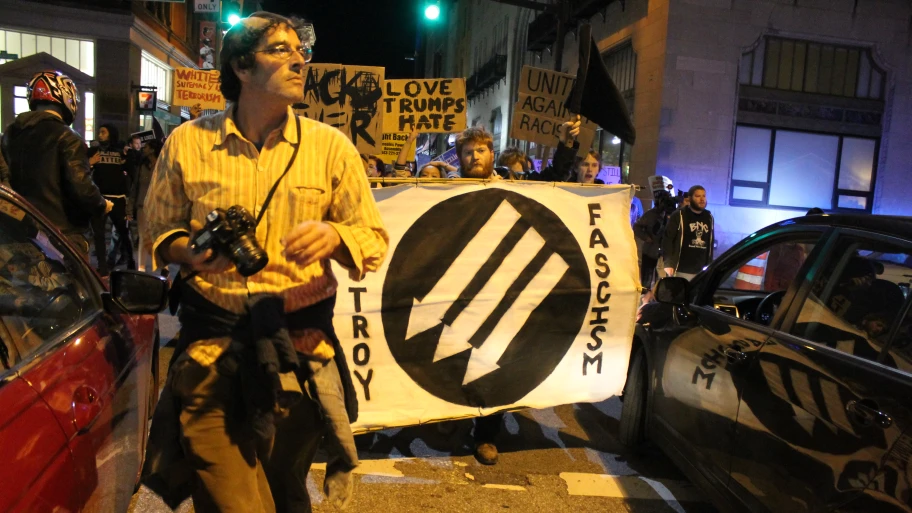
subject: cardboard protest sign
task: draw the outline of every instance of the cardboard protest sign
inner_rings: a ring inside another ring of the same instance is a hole
[[[388,254],[380,268],[354,283],[346,272],[335,273],[339,281],[334,322],[358,396],[360,416],[353,426],[355,432],[482,415],[513,408],[544,408],[569,403],[601,401],[622,392],[626,378],[640,288],[635,244],[629,220],[632,186],[584,186],[573,184],[497,181],[485,183],[459,181],[444,183],[411,183],[372,190],[390,238]]]
[[[573,86],[574,79],[572,75],[533,67],[526,65],[522,70],[519,89],[518,100],[515,106],[511,124],[510,137],[550,146],[557,146],[559,134],[558,129],[562,123],[570,120],[573,115],[564,104]],[[597,126],[585,118],[582,118],[582,127],[577,139],[580,144],[579,155],[584,156],[591,146]]]
[[[225,110],[226,100],[222,95],[219,88],[220,74],[219,70],[199,70],[179,67],[174,69],[173,92],[172,106],[192,106],[198,103],[204,109]]]
[[[352,66],[336,64],[310,64],[305,69],[304,102],[295,106],[295,111],[301,115],[330,125],[337,128],[347,135],[361,153],[380,154],[382,132],[380,101],[385,70],[381,67]]]
[[[446,133],[464,131],[467,125],[466,118],[467,104],[465,86],[465,80],[461,78],[447,79],[387,80],[384,85],[383,96],[383,131],[388,133],[409,132],[414,129],[426,133]]]
[[[395,162],[399,155],[402,149],[408,141],[409,133],[383,133],[382,138],[381,149],[380,154],[382,159],[386,162]],[[416,147],[416,141],[411,141],[410,148],[407,157],[407,161],[415,161]]]
[[[132,133],[130,138],[131,140],[136,137],[138,137],[142,145],[144,145],[151,140],[157,139],[153,130],[148,130],[144,131]]]

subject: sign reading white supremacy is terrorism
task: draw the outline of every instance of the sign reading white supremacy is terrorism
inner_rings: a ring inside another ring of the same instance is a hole
[[[390,248],[382,267],[359,282],[351,281],[343,269],[335,268],[339,280],[334,325],[345,352],[360,403],[360,416],[353,429],[360,431],[483,415],[501,410],[600,401],[620,393],[625,383],[639,293],[636,251],[628,216],[633,190],[628,186],[583,186],[568,184],[481,182],[460,183],[407,183],[373,190],[390,237]]]

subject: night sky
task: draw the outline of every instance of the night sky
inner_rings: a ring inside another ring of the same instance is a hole
[[[404,59],[414,54],[416,26],[421,0],[379,0],[354,2],[350,0],[262,0],[263,9],[286,15],[296,15],[313,22],[317,40],[315,45],[313,63],[334,63],[385,67],[385,78],[410,78],[414,76],[414,62]]]

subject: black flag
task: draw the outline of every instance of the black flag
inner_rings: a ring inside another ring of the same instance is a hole
[[[163,129],[157,118],[153,117],[152,122],[152,128],[154,135],[155,139],[159,141],[159,142],[163,142],[165,138],[164,130]]]
[[[575,83],[566,104],[569,111],[586,117],[606,131],[616,136],[628,144],[634,144],[636,136],[634,127],[624,101],[600,57],[597,46],[591,35],[591,28],[589,24],[583,24],[580,28],[579,66]]]

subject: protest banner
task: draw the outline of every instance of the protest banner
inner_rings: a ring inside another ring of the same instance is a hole
[[[573,117],[564,104],[572,88],[574,81],[573,75],[537,68],[526,65],[521,72],[518,96],[511,123],[510,137],[553,147],[557,145],[560,125]],[[591,146],[598,126],[583,117],[579,137],[579,155],[584,156]]]
[[[382,86],[385,70],[381,67],[352,66],[336,64],[310,64],[305,69],[304,103],[295,105],[295,111],[301,115],[330,125],[339,129],[349,137],[361,153],[380,154],[382,147],[381,142],[382,132],[380,100],[382,96]]]
[[[138,137],[142,145],[144,145],[148,142],[152,140],[157,139],[153,130],[148,130],[132,133],[130,139],[131,140],[136,137]]]
[[[409,133],[384,133],[382,137],[380,157],[386,162],[395,162],[399,155],[402,149],[408,141]],[[407,157],[407,161],[416,161],[416,141],[412,141]]]
[[[226,102],[219,88],[220,74],[219,70],[201,70],[179,67],[174,69],[173,90],[173,98],[172,105],[190,107],[198,103],[202,109],[225,110]]]
[[[466,118],[467,103],[464,78],[448,79],[392,80],[385,81],[383,91],[383,131],[388,133],[409,132],[414,129],[426,133],[446,133],[464,131],[467,125]]]
[[[353,428],[356,432],[487,414],[521,407],[542,408],[577,402],[598,402],[621,392],[625,383],[639,297],[637,254],[629,219],[633,187],[497,181],[487,183],[457,180],[440,183],[415,182],[372,189],[390,239],[389,251],[380,269],[356,283],[337,266],[338,285],[334,322],[358,395],[360,415]]]

